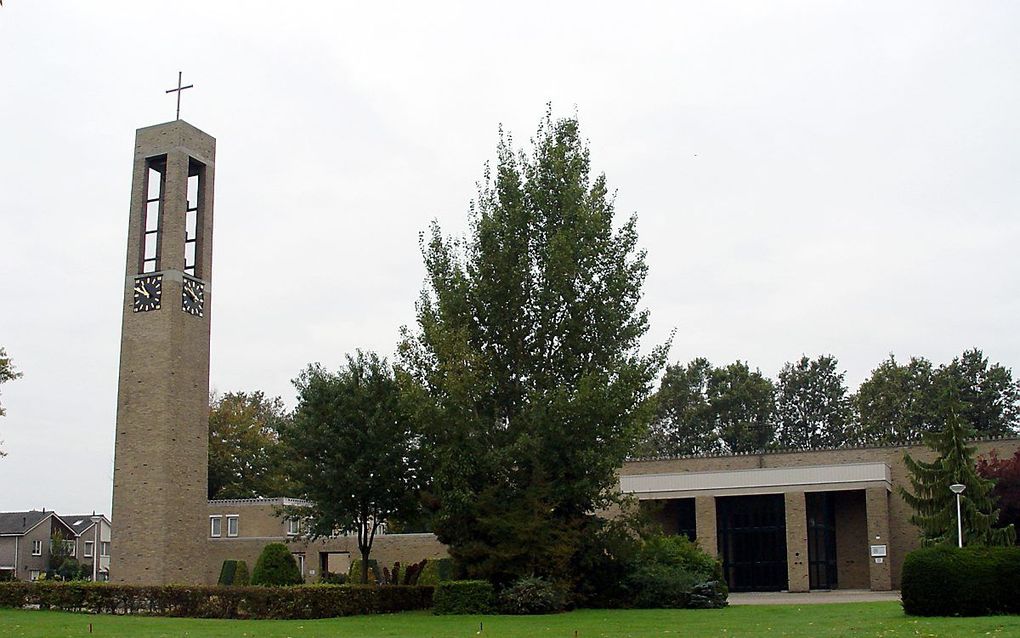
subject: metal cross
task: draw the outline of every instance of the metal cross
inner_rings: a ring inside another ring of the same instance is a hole
[[[182,72],[179,71],[178,84],[177,88],[171,89],[166,91],[166,93],[170,93],[177,92],[177,102],[176,119],[179,120],[180,118],[180,104],[181,92],[186,89],[192,88],[194,87],[193,83],[186,86],[181,86]]]

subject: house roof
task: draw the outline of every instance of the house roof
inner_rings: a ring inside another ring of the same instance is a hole
[[[50,511],[41,511],[34,510],[22,512],[0,512],[0,534],[7,535],[21,535],[27,532],[36,526],[43,520],[48,517],[54,514]]]
[[[74,533],[77,537],[93,526],[92,518],[98,516],[105,519],[105,516],[98,514],[85,514],[81,515],[58,515]]]

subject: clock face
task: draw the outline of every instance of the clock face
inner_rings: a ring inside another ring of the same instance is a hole
[[[200,317],[204,316],[204,284],[196,280],[185,277],[183,285],[182,298],[182,310],[196,316]]]
[[[162,279],[161,275],[150,275],[135,278],[134,284],[133,307],[134,312],[145,312],[159,309],[162,289]]]

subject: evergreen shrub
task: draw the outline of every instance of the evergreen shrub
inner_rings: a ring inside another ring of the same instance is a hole
[[[521,578],[501,591],[498,598],[498,607],[501,614],[524,615],[544,614],[561,612],[566,609],[568,598],[567,593],[563,588],[552,582],[541,577],[532,576]]]
[[[275,586],[298,585],[303,584],[303,579],[294,557],[284,543],[272,543],[265,546],[258,559],[251,577],[251,584],[256,585]]]
[[[356,584],[361,584],[362,573],[361,569],[362,559],[354,559],[351,563],[348,573],[348,582]],[[377,560],[373,559],[368,559],[368,584],[377,583],[381,580],[381,576]]]
[[[948,545],[940,545],[915,550],[906,556],[902,572],[901,595],[904,610],[907,614],[923,616],[974,616],[1003,613],[1020,614],[1020,547],[971,546],[962,549]]]
[[[41,608],[76,612],[206,618],[305,619],[394,612],[427,609],[432,605],[433,587],[386,587],[317,585],[306,585],[290,587],[152,586],[138,586],[103,583],[10,582],[0,584],[0,607],[20,608],[31,605]]]
[[[452,615],[485,614],[490,613],[493,608],[494,592],[492,584],[487,581],[479,580],[465,580],[461,581],[443,581],[434,587],[433,600],[433,613],[437,615]]]
[[[424,566],[418,579],[418,584],[434,586],[441,582],[451,580],[453,577],[454,569],[453,560],[449,558],[442,558],[438,559],[429,559]]]
[[[719,561],[709,555],[685,536],[659,536],[646,540],[623,583],[630,597],[630,604],[639,608],[714,608],[726,606],[728,594]]]

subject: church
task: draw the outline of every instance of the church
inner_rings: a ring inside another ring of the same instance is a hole
[[[214,301],[212,275],[216,140],[181,119],[136,131],[128,229],[116,426],[110,577],[115,582],[130,584],[214,584],[224,559],[244,559],[252,567],[261,549],[270,542],[289,542],[307,583],[317,581],[324,572],[347,572],[357,542],[347,537],[310,541],[301,539],[300,521],[276,517],[277,508],[301,504],[293,499],[207,500],[210,325]],[[842,589],[897,590],[904,555],[919,545],[917,530],[909,522],[910,511],[896,491],[907,483],[903,454],[930,460],[932,452],[919,445],[768,453],[764,454],[634,460],[620,468],[620,489],[647,506],[669,534],[686,534],[722,561],[728,583],[733,591],[800,591]],[[372,553],[382,564],[445,556],[446,550],[432,534],[382,534]],[[979,441],[979,454],[997,450],[1004,458],[1020,448],[1020,438]]]

